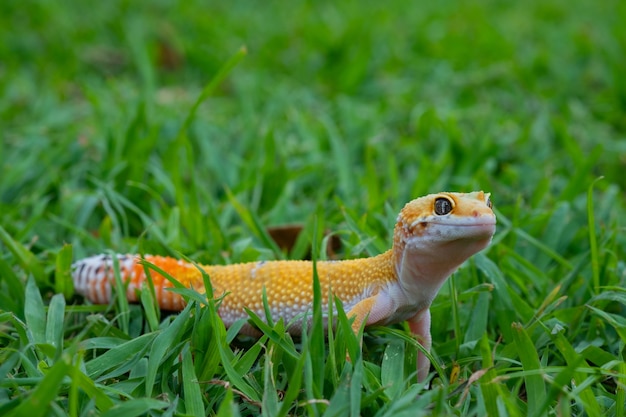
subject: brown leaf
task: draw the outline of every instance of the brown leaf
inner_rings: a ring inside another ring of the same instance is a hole
[[[271,226],[267,228],[269,234],[282,251],[288,252],[288,253],[292,251],[300,234],[304,228],[302,225],[296,224],[290,225]],[[341,240],[333,234],[328,241],[326,252],[328,258],[334,259],[341,248]],[[309,247],[305,259],[311,259],[311,251]],[[331,232],[325,230],[325,237]]]

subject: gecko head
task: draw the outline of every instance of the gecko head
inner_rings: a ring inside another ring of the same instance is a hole
[[[483,249],[490,243],[496,229],[496,218],[493,212],[489,193],[478,191],[469,193],[460,193],[444,192],[425,196],[407,203],[398,216],[394,237],[394,255],[399,273],[407,273],[406,268],[421,270],[421,275],[439,276],[433,271],[448,269],[452,272],[469,257]]]

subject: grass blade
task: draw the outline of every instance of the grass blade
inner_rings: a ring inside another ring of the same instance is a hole
[[[17,407],[6,415],[6,417],[19,417],[23,416],[36,417],[43,417],[49,414],[51,404],[55,399],[63,384],[63,379],[69,374],[71,367],[67,357],[56,362],[47,372],[42,380],[37,385],[33,392]]]
[[[239,390],[251,400],[260,404],[262,396],[237,372],[232,363],[232,352],[228,353],[227,350],[228,348],[219,343],[218,347],[222,364],[227,376],[235,388]]]
[[[126,288],[127,286],[122,279],[120,270],[118,257],[113,253],[111,253],[111,258],[113,262],[114,279],[115,283],[114,290],[116,293],[116,297],[118,312],[118,316],[117,318],[120,324],[120,329],[127,334],[129,333],[129,319],[130,321],[129,303],[126,294]]]
[[[45,333],[46,344],[47,343],[56,349],[56,353],[54,359],[58,359],[63,351],[63,334],[64,326],[65,304],[65,300],[62,294],[55,294],[52,298],[48,309]]]
[[[46,318],[43,301],[38,287],[33,279],[28,279],[26,286],[26,298],[24,314],[26,323],[32,337],[32,342],[38,344],[46,343]]]
[[[157,373],[165,371],[160,366],[166,354],[170,348],[180,343],[180,336],[186,329],[186,324],[189,320],[192,304],[188,304],[182,312],[163,330],[157,335],[150,347],[150,353],[148,359],[148,366],[145,381],[145,386],[146,394],[149,398],[152,394]]]
[[[617,380],[617,384],[615,398],[615,403],[616,417],[623,417],[626,413],[626,348],[624,348],[622,352],[622,360],[618,367],[618,370],[621,375]]]
[[[263,415],[277,416],[279,408],[279,400],[274,375],[276,364],[276,345],[270,345],[265,359],[266,362],[264,366],[263,375],[264,381],[262,405],[261,411]]]
[[[121,366],[135,356],[144,352],[150,347],[154,340],[156,335],[153,333],[149,333],[123,343],[111,349],[85,364],[86,373],[90,378],[95,379],[109,370]]]
[[[226,77],[240,61],[244,58],[247,53],[247,50],[243,45],[219,70],[218,72],[204,88],[191,108],[188,113],[184,123],[181,127],[178,134],[178,138],[185,134],[194,118],[198,108],[214,91],[223,81]]]
[[[541,370],[541,364],[534,345],[531,339],[521,324],[517,323],[513,323],[511,327],[513,331],[513,339],[524,370],[528,372],[524,377],[527,396],[528,416],[540,416],[541,408],[546,398],[546,390],[545,383],[541,374],[534,373]]]
[[[557,332],[553,332],[546,328],[546,332],[552,335],[553,341],[565,359],[567,367],[563,372],[569,369],[573,372],[567,372],[568,378],[563,377],[563,386],[573,380],[578,387],[583,387],[585,380],[589,377],[584,373],[577,370],[581,367],[588,367],[581,355],[577,353],[573,347],[566,338],[562,331]],[[586,412],[589,416],[602,416],[601,408],[596,398],[596,396],[591,386],[588,386],[580,391],[580,398]],[[550,402],[546,401],[546,408]]]
[[[206,415],[202,399],[202,395],[198,379],[195,373],[194,367],[190,350],[186,348],[183,354],[182,372],[183,378],[183,388],[186,412],[191,415],[196,416],[202,416]]]
[[[404,382],[405,378],[404,374],[405,352],[405,344],[399,340],[395,340],[386,347],[381,367],[381,382],[387,396],[392,400],[398,397],[405,389]]]
[[[595,294],[599,294],[600,288],[599,258],[597,240],[596,236],[595,221],[593,199],[593,190],[596,183],[604,177],[599,177],[594,180],[588,188],[587,193],[587,212],[589,236],[589,242],[591,257],[593,292]]]
[[[66,298],[70,298],[74,292],[71,274],[72,254],[72,246],[65,244],[57,254],[55,268],[55,292],[59,294],[63,294]]]
[[[496,375],[495,369],[493,368],[494,364],[489,342],[486,333],[480,340],[480,351],[482,358],[482,369],[487,369],[487,372],[480,378],[480,387],[485,409],[488,416],[498,416],[497,400],[499,396],[499,383],[493,382]]]
[[[289,383],[287,389],[283,398],[281,407],[276,417],[283,417],[288,415],[289,411],[292,407],[293,402],[298,398],[302,386],[303,376],[303,372],[307,356],[304,351],[300,356],[288,379]]]
[[[226,189],[226,193],[231,204],[235,209],[242,220],[253,234],[262,242],[264,246],[271,249],[276,259],[284,259],[284,255],[276,243],[271,237],[256,214],[254,213],[238,201],[235,195],[228,189]]]
[[[34,277],[38,285],[45,286],[49,284],[41,264],[34,254],[12,238],[1,225],[0,227],[0,239],[9,250],[15,257],[17,261],[23,270],[31,273]]]
[[[121,416],[130,417],[136,417],[145,415],[154,410],[163,410],[169,406],[168,402],[158,400],[150,398],[139,398],[126,401],[109,409],[106,413],[102,414],[102,417],[117,417]]]
[[[72,374],[72,383],[81,389],[85,394],[94,399],[96,406],[100,411],[105,412],[112,408],[115,404],[108,395],[107,395],[98,387],[96,385],[92,379],[91,379],[80,370],[78,362],[74,367]]]
[[[0,258],[0,284],[4,288],[6,288],[6,292],[4,291],[0,292],[0,309],[7,311],[11,311],[18,315],[22,319],[24,319],[25,290],[24,285],[8,262],[1,257]]]
[[[308,340],[308,353],[310,357],[312,369],[315,371],[312,377],[313,386],[312,391],[316,398],[321,397],[324,389],[324,374],[318,371],[324,368],[325,349],[324,328],[322,310],[323,298],[320,281],[317,270],[317,260],[319,256],[318,249],[318,237],[317,216],[314,221],[315,225],[313,234],[312,255],[312,280],[313,306],[311,327]]]
[[[607,323],[613,327],[621,339],[622,343],[626,344],[626,320],[625,316],[609,313],[595,307],[588,305],[587,307],[595,314],[604,319]]]
[[[231,390],[230,388],[226,390],[226,394],[218,410],[217,417],[239,417],[240,415],[239,409],[234,401],[232,388]]]

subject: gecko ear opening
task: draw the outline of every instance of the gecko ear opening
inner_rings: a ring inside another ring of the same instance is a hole
[[[441,197],[435,199],[435,208],[434,210],[437,215],[445,215],[449,214],[452,210],[453,209],[453,205],[451,201],[447,198]]]

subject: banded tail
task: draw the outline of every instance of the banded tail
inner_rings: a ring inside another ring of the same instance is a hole
[[[115,286],[114,263],[111,255],[102,254],[86,258],[76,262],[72,266],[72,274],[75,291],[97,304],[106,304],[110,302],[112,294],[112,287]],[[124,254],[116,254],[122,281],[127,286],[125,294],[130,302],[138,302],[138,292],[147,280],[144,267],[140,262],[140,258],[136,255]],[[203,287],[201,274],[194,265],[168,257],[146,255],[145,260],[157,266],[177,278],[196,288]],[[181,296],[166,289],[173,287],[172,283],[160,274],[154,271],[150,271],[150,275],[153,281],[157,300],[162,310],[180,311],[184,308],[185,302]]]

